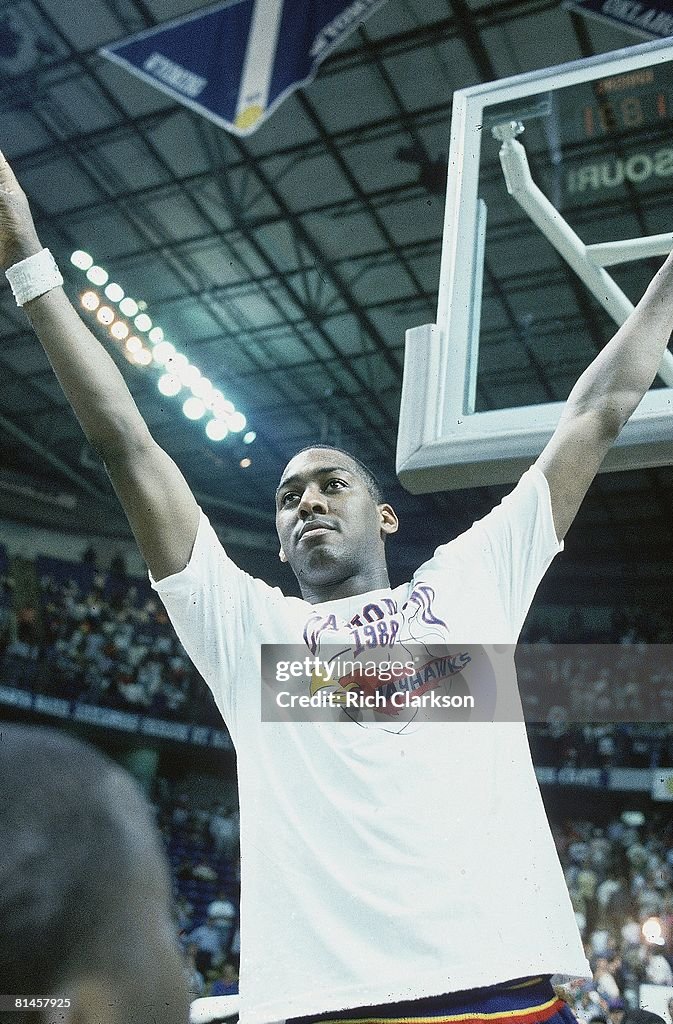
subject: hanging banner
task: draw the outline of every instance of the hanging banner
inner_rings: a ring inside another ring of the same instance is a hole
[[[566,9],[575,10],[580,13],[606,20],[625,28],[633,30],[635,34],[648,39],[665,38],[673,35],[673,2],[669,0],[645,0],[645,2],[634,2],[634,0],[565,0],[563,5]]]
[[[386,0],[230,0],[162,25],[101,49],[101,54],[202,115],[240,136],[250,135],[291,92],[314,79],[321,61]]]

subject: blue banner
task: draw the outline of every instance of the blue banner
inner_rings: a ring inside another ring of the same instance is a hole
[[[211,120],[240,136],[252,133],[291,92],[312,80],[322,60],[386,0],[229,0],[100,49],[101,54]]]
[[[634,2],[634,0],[566,0],[564,7],[611,22],[625,28],[632,29],[637,35],[650,39],[665,38],[673,35],[673,2],[669,0],[645,0],[645,2]]]
[[[227,731],[211,727],[153,718],[130,712],[32,692],[0,684],[0,705],[34,711],[61,719],[68,719],[90,726],[95,726],[143,736],[224,750],[233,750],[233,744]]]

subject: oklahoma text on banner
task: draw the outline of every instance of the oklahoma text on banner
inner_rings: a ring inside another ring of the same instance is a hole
[[[640,2],[633,0],[568,0],[562,5],[567,9],[575,10],[580,13],[606,20],[625,28],[631,29],[638,35],[647,39],[664,38],[673,35],[673,3],[669,0],[644,0]]]

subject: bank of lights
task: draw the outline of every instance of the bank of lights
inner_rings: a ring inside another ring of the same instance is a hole
[[[164,337],[163,328],[153,323],[143,304],[128,296],[119,284],[110,280],[108,272],[102,267],[96,265],[92,256],[83,250],[77,250],[71,254],[71,263],[85,275],[88,285],[79,297],[82,307],[106,327],[126,358],[136,366],[153,367],[160,372],[156,385],[163,396],[179,399],[185,417],[195,422],[205,420],[205,433],[212,442],[220,442],[231,434],[239,434],[247,428],[246,418],[199,370]],[[244,445],[250,445],[256,438],[255,430],[247,430],[242,438]],[[252,460],[246,457],[240,460],[240,468],[249,468]]]

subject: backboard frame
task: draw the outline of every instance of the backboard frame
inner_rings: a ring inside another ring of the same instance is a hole
[[[470,393],[474,382],[474,302],[466,301],[481,274],[478,234],[475,227],[480,221],[478,193],[483,114],[486,105],[516,101],[545,91],[623,74],[658,63],[673,62],[673,39],[664,39],[454,92],[437,317],[436,323],[407,330],[396,464],[399,480],[410,492],[417,493],[514,482],[538,456],[552,435],[565,403],[559,402],[480,412],[471,411]],[[673,387],[649,390],[606,458],[601,472],[673,464]]]

